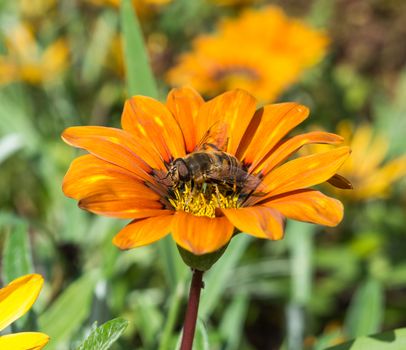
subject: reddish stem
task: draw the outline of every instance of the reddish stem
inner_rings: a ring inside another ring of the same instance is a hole
[[[200,296],[201,289],[203,288],[203,283],[202,279],[203,275],[203,272],[198,270],[193,270],[193,275],[189,294],[189,298],[185,318],[183,330],[182,340],[180,350],[192,350],[198,311]]]

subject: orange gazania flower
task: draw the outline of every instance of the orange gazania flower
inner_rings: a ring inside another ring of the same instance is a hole
[[[296,82],[304,71],[316,63],[324,56],[328,42],[328,38],[324,32],[314,29],[303,22],[286,16],[282,9],[276,6],[268,6],[261,9],[250,9],[245,11],[237,18],[222,20],[218,25],[214,34],[200,35],[192,42],[192,50],[181,55],[176,65],[168,72],[167,79],[171,85],[190,85],[195,87],[199,92],[208,96],[212,96],[234,88],[243,88],[251,93],[262,102],[274,101],[280,94],[292,84]]]
[[[134,219],[112,241],[119,247],[125,249],[146,245],[158,240],[170,233],[178,245],[196,255],[213,252],[226,245],[232,237],[235,229],[262,238],[277,240],[283,237],[284,217],[330,226],[338,225],[343,215],[343,205],[337,200],[326,196],[310,187],[329,180],[349,155],[349,147],[339,147],[325,152],[297,158],[283,163],[303,145],[311,143],[339,144],[343,141],[340,136],[325,132],[312,132],[283,139],[291,130],[308,117],[309,109],[296,103],[271,104],[256,110],[256,99],[243,90],[229,91],[207,102],[190,87],[171,90],[165,104],[144,96],[134,96],[125,103],[122,119],[123,130],[97,126],[67,128],[63,134],[64,141],[73,146],[85,149],[90,153],[74,160],[64,179],[63,190],[66,195],[79,201],[79,207],[95,213],[119,218]],[[207,137],[212,129],[225,130],[222,144]]]

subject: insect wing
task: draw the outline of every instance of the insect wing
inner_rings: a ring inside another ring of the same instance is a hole
[[[218,121],[209,128],[205,133],[201,139],[196,146],[194,151],[214,149],[215,150],[225,150],[227,146],[228,140],[227,134],[228,128],[227,123]]]

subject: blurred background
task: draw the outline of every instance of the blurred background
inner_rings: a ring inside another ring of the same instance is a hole
[[[329,186],[322,190],[341,199],[345,206],[345,219],[338,227],[328,229],[301,223],[288,222],[285,240],[277,242],[254,240],[243,234],[234,238],[226,254],[206,275],[195,349],[259,349],[320,350],[355,337],[406,326],[406,137],[406,2],[399,0],[279,0],[135,0],[126,4],[137,13],[149,58],[162,101],[172,86],[191,85],[208,98],[228,89],[241,87],[251,92],[262,104],[281,101],[296,101],[310,106],[311,116],[297,132],[319,128],[338,133],[345,137],[354,152],[340,173],[353,181],[354,191],[338,191]],[[126,14],[119,0],[1,0],[0,5],[0,248],[2,252],[2,285],[10,282],[10,264],[21,258],[25,265],[21,271],[35,271],[45,276],[46,284],[31,316],[17,323],[16,330],[39,328],[53,339],[45,349],[75,349],[96,320],[99,324],[120,315],[131,322],[113,349],[175,349],[181,328],[191,272],[180,261],[172,240],[121,253],[110,240],[126,222],[92,215],[77,208],[75,201],[65,198],[60,190],[63,176],[77,152],[63,143],[59,137],[64,128],[74,125],[103,125],[119,127],[124,100],[128,97],[126,61],[122,44],[121,23]]]

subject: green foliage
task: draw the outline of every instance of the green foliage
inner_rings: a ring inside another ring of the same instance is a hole
[[[356,291],[352,299],[347,315],[345,326],[346,332],[350,338],[376,333],[379,329],[383,319],[384,303],[383,289],[381,283],[373,278],[369,278],[368,280],[361,284],[359,288]]]
[[[40,330],[51,337],[52,341],[48,346],[49,350],[58,349],[59,345],[67,342],[81,326],[81,325],[88,316],[91,308],[92,298],[96,282],[96,277],[94,273],[85,274],[76,281],[70,284],[62,293],[52,305],[52,306],[40,315],[38,319]]]
[[[158,97],[157,87],[150,66],[148,56],[146,52],[141,30],[137,17],[135,14],[130,0],[123,0],[121,7],[121,23],[123,35],[124,53],[126,68],[128,91],[129,95],[141,94],[155,98]]]
[[[406,345],[406,328],[402,328],[394,330],[369,336],[361,337],[354,340],[337,346],[331,347],[324,350],[401,350],[405,349]]]
[[[128,321],[121,318],[117,318],[107,322],[93,330],[90,334],[84,341],[76,350],[106,350],[110,348],[113,343],[117,340],[124,331],[128,325]]]
[[[29,241],[28,224],[21,220],[15,220],[14,225],[8,226],[6,238],[3,251],[2,264],[2,278],[5,283],[9,283],[13,280],[19,277],[33,272],[33,267],[31,251],[31,246]],[[5,216],[1,217],[5,219]],[[0,227],[2,226],[0,222]]]

